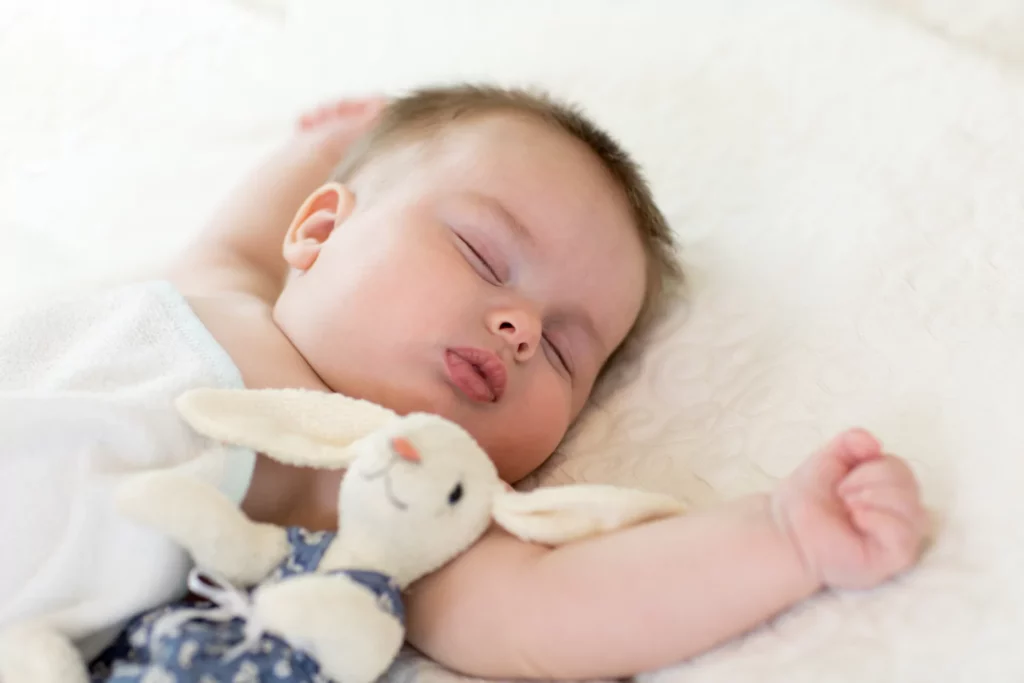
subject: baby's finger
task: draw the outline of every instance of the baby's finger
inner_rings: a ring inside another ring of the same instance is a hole
[[[303,129],[317,128],[333,121],[337,122],[362,123],[375,117],[387,106],[389,100],[381,95],[358,99],[344,99],[332,104],[326,104],[307,112],[299,118],[299,126]]]
[[[866,507],[851,510],[851,519],[858,530],[864,537],[868,572],[874,580],[884,580],[911,567],[917,561],[923,547],[923,537],[917,528],[908,525],[899,517],[887,511]]]
[[[920,503],[915,491],[909,490],[903,485],[893,484],[858,489],[841,497],[850,511],[871,509],[887,512],[899,517],[908,525],[923,533],[927,530],[928,520],[926,512]]]
[[[335,112],[340,115],[355,116],[374,116],[380,113],[387,105],[389,100],[382,96],[379,96],[356,100],[345,100],[338,103],[335,107]]]
[[[893,456],[886,455],[881,458],[864,463],[849,473],[837,487],[836,492],[843,497],[857,490],[882,485],[901,485],[914,492],[918,493],[918,485],[917,480],[913,472],[905,462]]]

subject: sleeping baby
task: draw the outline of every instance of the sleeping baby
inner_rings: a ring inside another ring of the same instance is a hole
[[[0,508],[5,559],[0,565],[0,627],[39,618],[72,634],[87,659],[102,651],[131,616],[182,595],[189,565],[181,550],[119,519],[111,504],[112,488],[129,473],[177,467],[213,481],[254,520],[315,530],[334,527],[341,473],[289,467],[242,448],[227,449],[213,466],[195,467],[196,455],[210,444],[186,427],[174,410],[174,398],[191,388],[300,388],[364,398],[402,413],[437,413],[463,426],[485,449],[505,481],[513,484],[545,462],[612,369],[639,348],[681,279],[671,232],[638,168],[617,142],[578,111],[544,96],[495,87],[458,86],[421,90],[397,99],[344,102],[307,115],[292,141],[243,181],[170,268],[153,279],[0,313]],[[773,491],[554,549],[519,541],[498,529],[407,592],[408,638],[415,647],[456,671],[481,677],[558,679],[627,676],[687,659],[753,627],[822,589],[872,587],[911,567],[919,557],[927,524],[913,474],[867,431],[852,428],[826,443]]]

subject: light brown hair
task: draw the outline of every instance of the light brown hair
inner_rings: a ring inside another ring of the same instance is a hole
[[[437,133],[447,127],[475,116],[505,112],[532,116],[560,130],[585,144],[623,190],[647,257],[647,283],[644,304],[626,338],[614,352],[601,371],[602,378],[626,356],[632,357],[661,315],[683,279],[673,234],[664,216],[655,203],[650,189],[639,167],[618,142],[572,105],[557,101],[546,94],[520,89],[472,85],[458,85],[421,89],[391,101],[372,130],[353,146],[334,173],[334,180],[346,183],[359,171],[385,151],[410,140]]]

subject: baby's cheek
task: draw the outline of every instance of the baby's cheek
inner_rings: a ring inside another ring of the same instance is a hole
[[[526,415],[520,420],[520,424],[533,425],[532,429],[522,429],[524,444],[528,439],[530,450],[538,465],[556,449],[564,437],[573,418],[573,404],[571,392],[556,378],[555,382],[549,379],[538,386],[536,391],[529,395],[524,411]]]

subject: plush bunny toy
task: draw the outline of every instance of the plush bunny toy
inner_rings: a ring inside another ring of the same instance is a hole
[[[197,431],[225,443],[246,446],[291,465],[347,469],[340,491],[338,533],[317,532],[253,523],[211,484],[177,473],[146,473],[135,478],[121,493],[119,503],[125,514],[166,534],[189,552],[195,563],[189,586],[206,601],[176,603],[136,617],[119,640],[94,663],[90,675],[92,681],[271,680],[371,683],[392,663],[405,639],[401,591],[421,577],[436,570],[472,545],[493,521],[523,540],[555,545],[649,520],[683,512],[680,503],[669,497],[609,486],[581,485],[542,489],[524,494],[507,490],[486,454],[464,430],[441,417],[418,413],[401,417],[374,404],[335,394],[294,390],[203,390],[185,393],[178,401],[179,411]],[[52,669],[69,672],[82,664],[70,661]],[[77,674],[60,680],[87,680]]]

